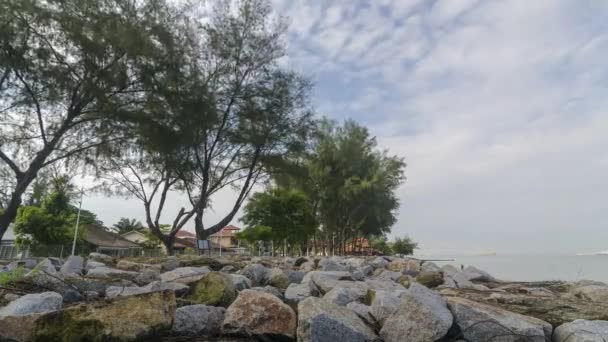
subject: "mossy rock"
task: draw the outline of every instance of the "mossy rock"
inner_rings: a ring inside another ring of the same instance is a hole
[[[443,277],[440,272],[430,271],[424,271],[426,272],[422,272],[416,277],[416,281],[421,284],[429,288],[433,288],[438,286],[444,283],[444,281]]]
[[[228,307],[236,298],[236,290],[230,278],[226,275],[219,272],[210,272],[196,282],[192,284],[189,292],[185,299],[190,300],[192,303]]]
[[[409,288],[412,281],[412,279],[410,276],[406,275],[402,275],[395,281],[406,288]]]
[[[31,340],[43,342],[50,341],[64,342],[73,341],[89,341],[93,342],[110,341],[125,341],[144,340],[171,330],[176,308],[174,291],[164,291],[133,296],[124,297],[108,302],[99,302],[79,305],[55,312],[45,314],[35,321]]]
[[[278,269],[273,269],[270,274],[268,284],[274,287],[282,289],[286,289],[289,285],[290,283],[289,278],[282,270]]]
[[[376,295],[376,291],[373,289],[368,289],[368,290],[364,298],[363,299],[363,304],[368,305],[368,306],[372,304],[373,300],[374,300]]]
[[[295,261],[294,266],[299,267],[304,263],[308,261],[308,259],[304,257],[300,257]]]

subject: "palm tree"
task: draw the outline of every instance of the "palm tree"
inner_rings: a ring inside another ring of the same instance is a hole
[[[128,232],[140,230],[144,228],[142,223],[139,221],[135,219],[121,218],[117,223],[113,225],[112,229],[119,234],[123,234]]]

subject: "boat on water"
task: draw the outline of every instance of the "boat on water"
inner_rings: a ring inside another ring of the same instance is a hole
[[[608,250],[604,251],[603,251],[592,253],[577,253],[576,256],[608,256]]]

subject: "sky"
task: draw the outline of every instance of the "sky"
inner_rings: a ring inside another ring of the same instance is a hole
[[[406,159],[406,179],[398,191],[401,205],[391,237],[408,235],[420,243],[423,251],[432,254],[464,254],[494,251],[500,254],[567,254],[608,250],[608,56],[608,2],[594,0],[498,1],[450,0],[376,0],[370,1],[272,0],[275,13],[289,19],[288,57],[282,62],[312,79],[315,84],[312,101],[318,115],[340,120],[352,118],[367,126],[379,142],[379,147]],[[108,226],[122,217],[143,218],[143,208],[138,201],[92,195],[85,198],[83,206],[93,208]],[[225,192],[216,197],[208,221],[217,220],[232,204],[233,193]],[[175,211],[186,201],[174,196],[168,209]]]

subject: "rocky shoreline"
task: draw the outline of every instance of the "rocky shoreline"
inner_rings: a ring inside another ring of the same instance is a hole
[[[188,341],[441,341],[514,341],[592,342],[608,340],[608,284],[594,281],[566,282],[509,282],[497,280],[486,272],[470,266],[461,270],[449,265],[440,267],[431,262],[393,257],[341,257],[259,258],[236,257],[219,259],[195,256],[119,259],[93,253],[88,258],[70,257],[64,262],[56,258],[22,260],[0,267],[0,274],[5,279],[19,270],[23,275],[0,287],[0,341],[124,341],[145,340]]]

